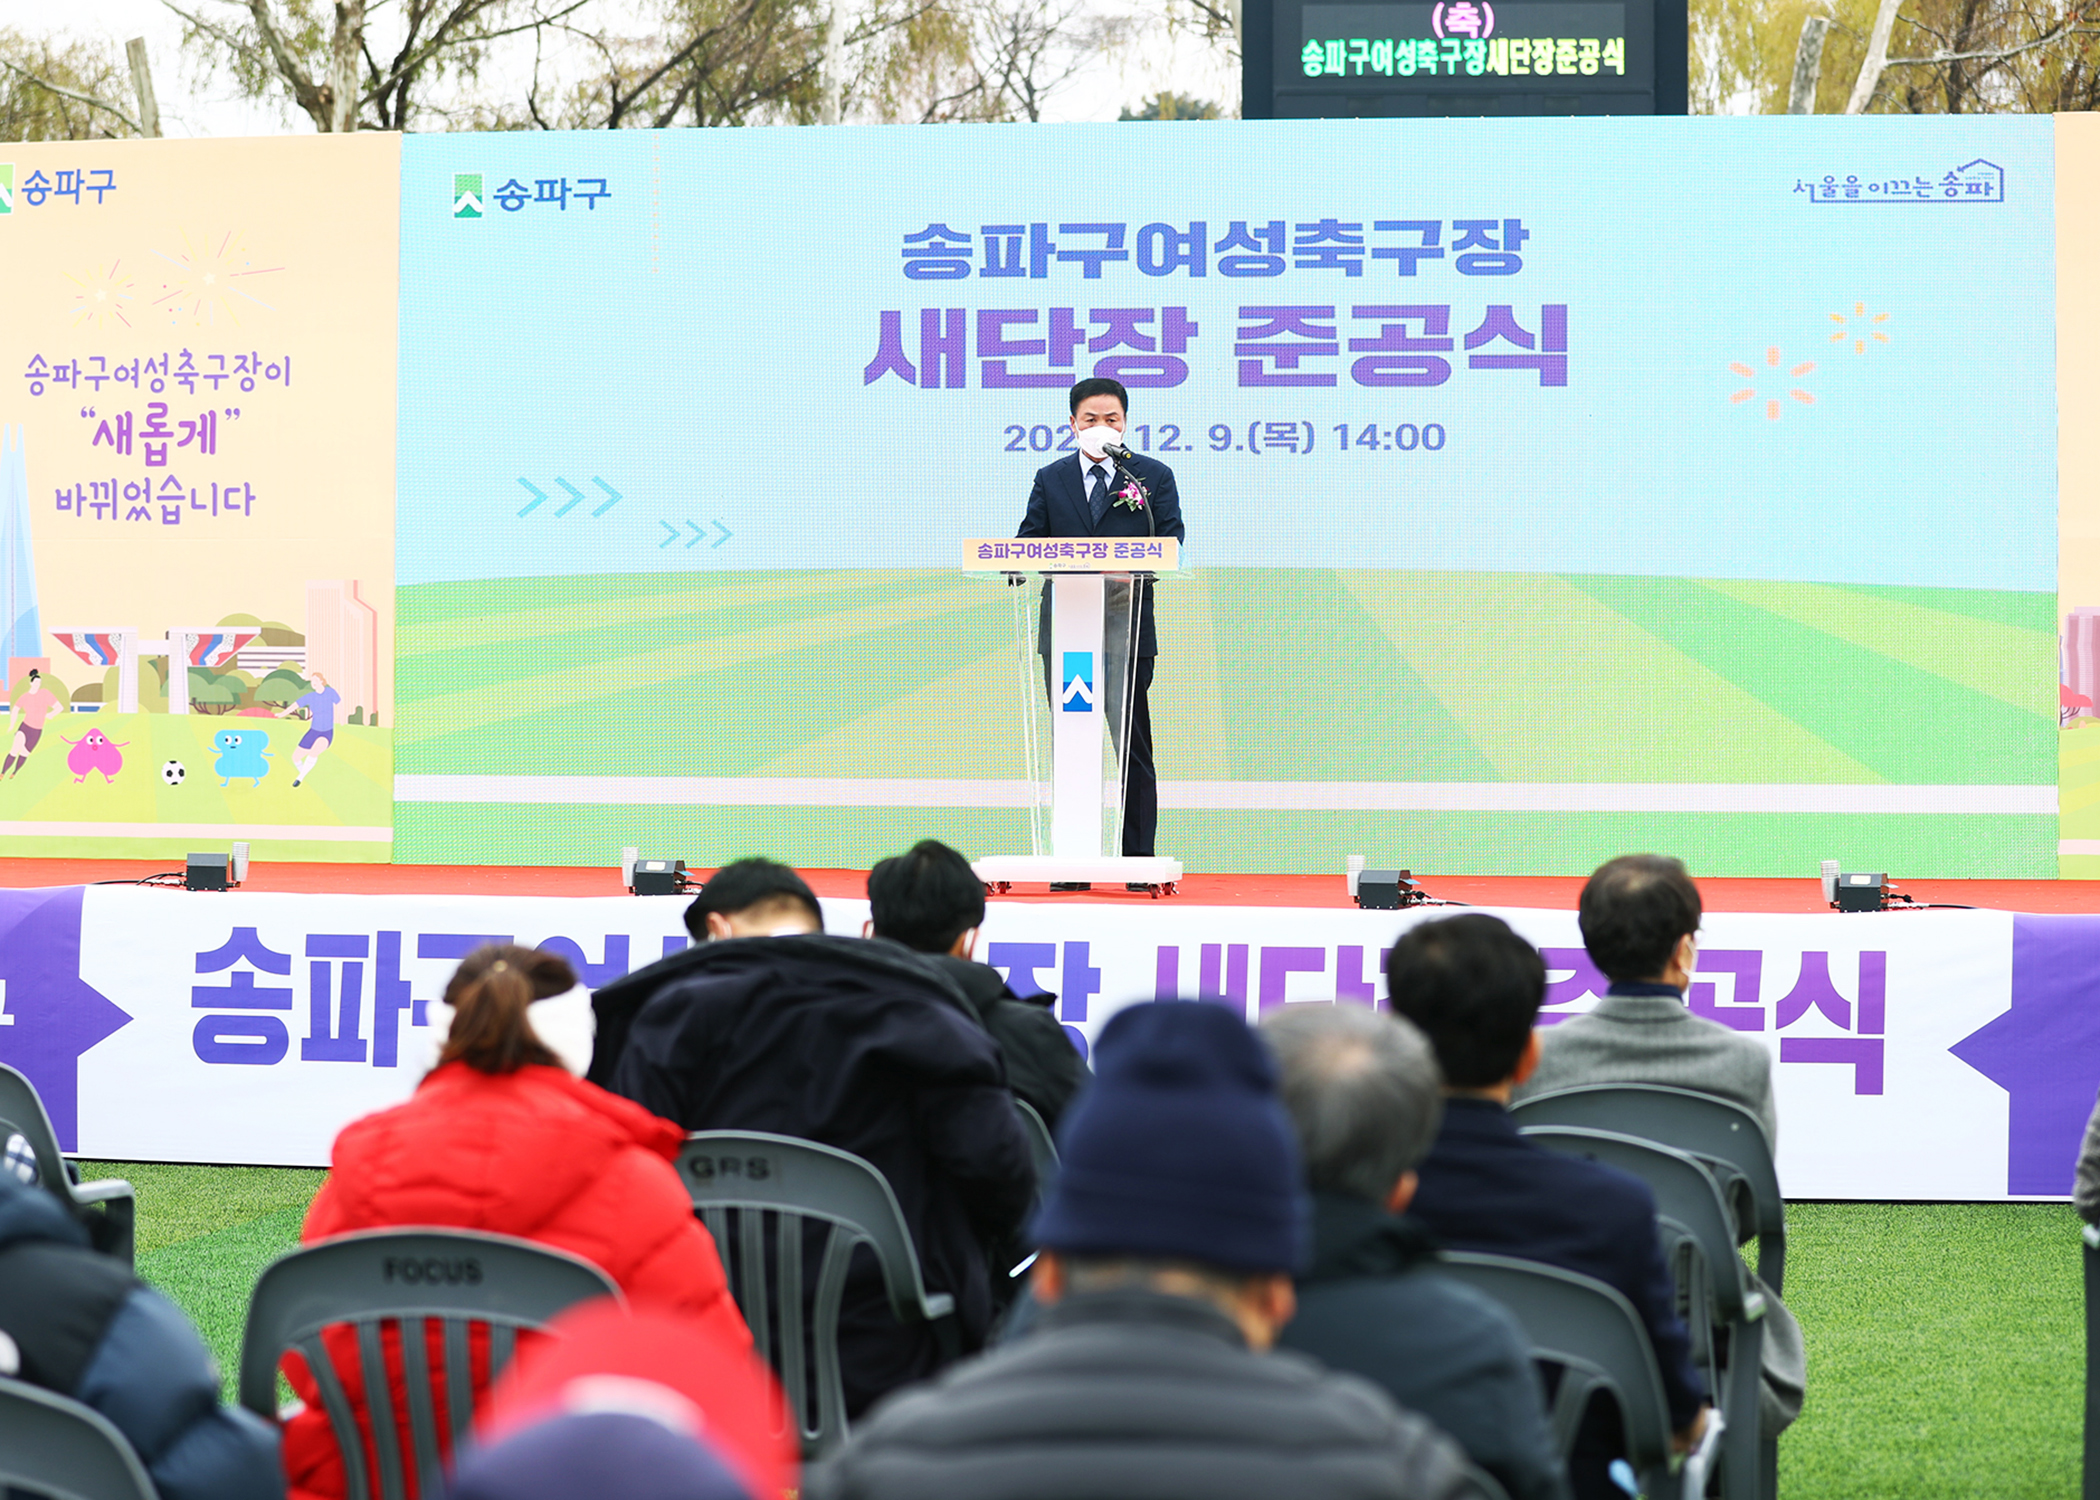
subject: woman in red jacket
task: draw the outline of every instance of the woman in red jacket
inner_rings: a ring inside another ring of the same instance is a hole
[[[750,1348],[750,1334],[729,1294],[719,1257],[671,1163],[684,1137],[679,1127],[570,1074],[535,1034],[526,1015],[530,1003],[573,989],[575,975],[560,957],[511,945],[488,945],[467,956],[448,985],[445,998],[455,1014],[439,1062],[408,1102],[352,1122],[335,1140],[331,1173],[310,1207],[301,1236],[307,1243],[351,1231],[416,1226],[460,1228],[518,1236],[584,1257],[606,1270],[633,1303],[662,1305],[700,1315],[736,1347]],[[308,1371],[291,1355],[285,1370],[305,1408],[284,1424],[283,1456],[294,1500],[335,1500],[347,1491],[341,1458]],[[349,1330],[333,1330],[328,1343],[362,1425],[362,1383]],[[399,1393],[400,1340],[391,1326],[384,1339],[391,1387]],[[476,1340],[476,1387],[486,1385],[484,1341]],[[445,1409],[441,1366],[432,1371],[439,1411]]]

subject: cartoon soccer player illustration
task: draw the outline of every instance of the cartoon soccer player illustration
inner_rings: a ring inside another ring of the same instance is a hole
[[[300,708],[306,709],[311,717],[310,727],[300,740],[293,757],[296,772],[293,786],[298,787],[312,772],[322,755],[330,748],[335,731],[335,713],[340,701],[340,694],[329,685],[324,673],[312,670],[307,675],[313,691],[278,710],[276,716],[283,717]]]
[[[17,775],[40,740],[45,722],[51,711],[59,707],[59,699],[43,685],[41,672],[32,668],[28,675],[29,691],[13,706],[17,726],[8,755],[0,767],[0,777],[10,778]]]
[[[219,730],[213,734],[213,746],[219,752],[214,769],[222,778],[221,787],[229,785],[231,779],[251,778],[256,787],[269,771],[267,746],[269,739],[267,732],[252,730],[247,731]]]

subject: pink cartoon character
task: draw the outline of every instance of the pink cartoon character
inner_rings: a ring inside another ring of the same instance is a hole
[[[100,771],[107,784],[122,767],[123,759],[119,751],[130,742],[112,742],[98,729],[90,729],[80,740],[65,740],[72,747],[67,758],[68,768],[74,773],[76,782],[84,782],[89,771]]]

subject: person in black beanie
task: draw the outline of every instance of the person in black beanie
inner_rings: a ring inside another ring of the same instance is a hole
[[[1274,1064],[1260,1041],[1232,1011],[1200,1002],[1133,1005],[1113,1018],[1097,1039],[1095,1081],[1069,1108],[1059,1132],[1062,1172],[1035,1222],[1034,1293],[1043,1306],[1036,1333],[883,1402],[835,1457],[804,1475],[809,1500],[1048,1499],[1142,1494],[1152,1500],[1325,1500],[1342,1497],[1431,1500],[1482,1493],[1454,1443],[1368,1383],[1272,1348],[1295,1307],[1291,1275],[1307,1254],[1307,1208],[1291,1126],[1278,1099]]]

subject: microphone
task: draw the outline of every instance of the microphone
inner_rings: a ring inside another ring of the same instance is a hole
[[[1103,455],[1111,459],[1120,461],[1134,456],[1134,450],[1128,447],[1120,437],[1110,437],[1103,442]]]

